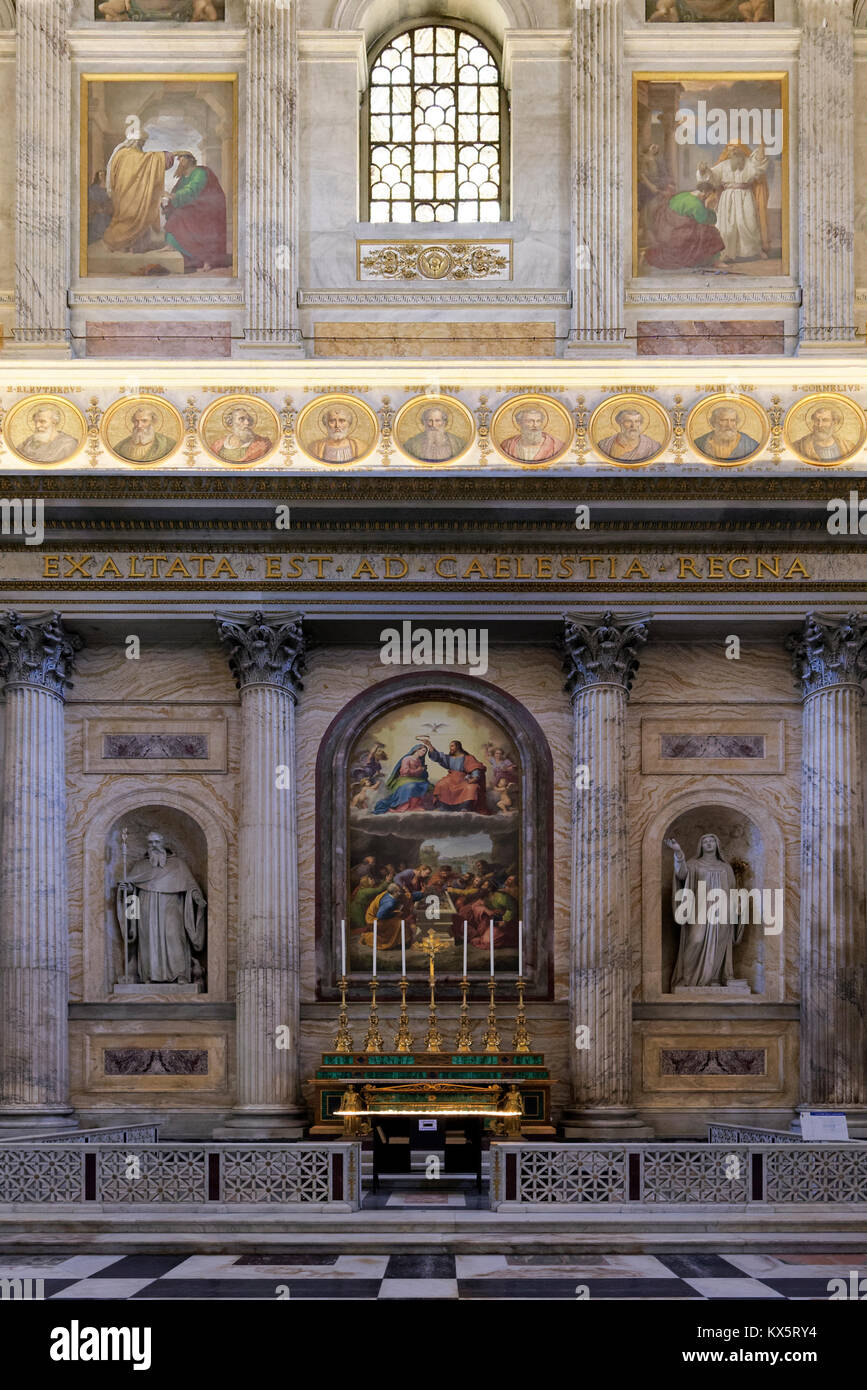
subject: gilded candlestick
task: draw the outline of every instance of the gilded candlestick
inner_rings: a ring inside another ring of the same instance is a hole
[[[382,1053],[384,1049],[384,1043],[380,1032],[376,1000],[377,980],[375,976],[370,979],[371,1001],[367,1031],[364,1042],[364,1052],[368,1054]]]
[[[460,983],[462,998],[459,1027],[456,1039],[456,1050],[461,1053],[468,1053],[472,1051],[472,1040],[468,1010],[468,997],[469,981],[465,975]]]
[[[421,949],[429,956],[430,988],[429,1025],[425,1038],[425,1047],[428,1052],[441,1052],[443,1048],[443,1040],[438,1028],[435,992],[435,957],[437,952],[446,948],[447,942],[437,940],[432,927],[419,944]]]
[[[406,977],[402,977],[399,982],[401,994],[401,1007],[394,1047],[396,1052],[412,1052],[414,1039],[409,1030],[409,1022],[406,1004],[406,995],[408,983]]]
[[[531,1038],[526,1025],[526,1019],[524,1009],[524,990],[525,982],[520,976],[516,982],[518,997],[518,1005],[513,1043],[513,1051],[517,1053],[526,1053],[531,1051]]]
[[[495,978],[491,975],[489,982],[490,999],[487,1026],[483,1039],[483,1045],[488,1052],[498,1052],[500,1047],[500,1037],[497,1026],[495,1003]]]
[[[346,1009],[346,998],[347,980],[343,974],[338,982],[341,994],[341,1003],[338,1018],[338,1029],[334,1042],[334,1051],[341,1053],[348,1053],[353,1051],[353,1040],[349,1030],[348,1017]]]

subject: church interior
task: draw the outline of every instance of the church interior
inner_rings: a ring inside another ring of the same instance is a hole
[[[867,1297],[867,791],[863,693],[867,669],[867,172],[866,0],[256,0],[0,0],[0,88],[15,156],[0,163],[0,1293],[23,1302],[117,1301],[264,1300],[712,1302],[719,1326],[748,1300],[820,1302]]]

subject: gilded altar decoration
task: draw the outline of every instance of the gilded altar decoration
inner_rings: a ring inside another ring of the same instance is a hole
[[[308,458],[334,466],[357,462],[367,458],[375,447],[379,431],[377,419],[370,407],[356,397],[336,394],[318,398],[308,403],[299,414],[295,430],[296,440]]]
[[[273,453],[282,436],[282,427],[276,412],[270,405],[261,399],[243,395],[219,397],[203,414],[199,426],[200,438],[211,457],[223,463],[244,466],[263,461]]]
[[[867,419],[863,410],[848,397],[835,393],[817,393],[801,399],[786,414],[783,430],[786,445],[801,461],[818,466],[830,466],[847,461],[860,451],[867,436]]]
[[[132,278],[231,276],[237,274],[237,74],[116,73],[81,75],[81,110],[80,275]]]
[[[573,422],[567,409],[552,397],[533,394],[527,394],[506,401],[495,413],[491,422],[490,435],[496,449],[507,461],[530,465],[554,462],[562,458],[568,449],[574,433]]]
[[[80,451],[88,434],[88,425],[82,412],[66,398],[51,394],[28,396],[11,407],[5,416],[3,428],[5,443],[14,455],[30,464],[49,465],[65,463]]]
[[[788,78],[783,72],[666,72],[637,72],[633,76],[633,275],[683,281],[686,274],[713,275],[720,286],[742,284],[740,277],[778,277],[788,274]],[[661,4],[671,14],[672,0],[661,0]]]
[[[475,422],[468,408],[453,397],[433,396],[421,396],[413,398],[402,407],[395,418],[394,437],[402,452],[413,460],[429,464],[453,463],[470,449],[475,439]]]
[[[482,242],[471,240],[452,240],[434,243],[427,243],[409,240],[386,241],[358,241],[357,246],[357,279],[362,280],[415,280],[419,279],[461,281],[484,279],[507,280],[512,278],[512,241],[507,239]]]
[[[175,452],[184,438],[184,423],[177,409],[163,398],[145,394],[121,398],[108,407],[101,421],[101,438],[104,446],[113,457],[123,462],[144,466],[161,462]]]
[[[755,458],[766,446],[770,431],[770,423],[765,411],[751,398],[740,394],[720,392],[706,397],[693,408],[687,420],[687,436],[690,446],[706,460],[719,466],[735,466]]]
[[[667,412],[653,399],[642,394],[621,393],[602,402],[593,412],[589,427],[590,439],[595,450],[607,461],[625,469],[644,466],[659,458],[669,445],[672,433],[672,424]]]

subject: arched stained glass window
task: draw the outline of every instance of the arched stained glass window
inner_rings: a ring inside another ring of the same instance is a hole
[[[497,62],[489,48],[471,32],[446,25],[423,25],[401,33],[383,45],[371,67],[369,93],[369,221],[374,222],[494,222],[502,219],[504,99]]]

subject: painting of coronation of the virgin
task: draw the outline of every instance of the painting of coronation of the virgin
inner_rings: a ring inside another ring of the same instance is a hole
[[[686,74],[634,74],[634,133],[633,272],[637,277],[711,274],[726,278],[779,276],[788,273],[787,80],[785,74],[757,74],[747,77],[730,73]]]
[[[161,74],[123,75],[82,76],[81,103],[82,142],[81,239],[81,275],[106,277],[227,276],[236,274],[237,131],[236,78],[231,74],[203,74],[193,77]]]
[[[515,746],[499,724],[485,714],[457,702],[417,700],[378,717],[363,732],[352,749],[347,790],[349,831],[349,879],[347,887],[350,970],[371,970],[375,925],[378,973],[401,972],[401,921],[404,925],[408,973],[427,971],[429,957],[421,950],[421,941],[432,930],[440,946],[436,960],[437,975],[462,974],[464,921],[467,925],[468,974],[489,972],[491,943],[497,970],[517,969],[518,923],[522,919],[520,846],[521,770]]]

